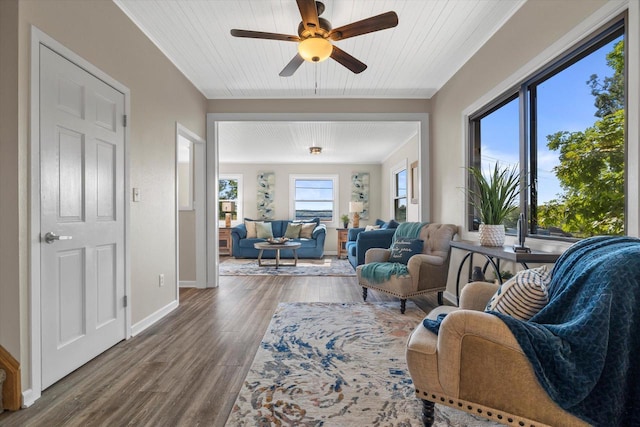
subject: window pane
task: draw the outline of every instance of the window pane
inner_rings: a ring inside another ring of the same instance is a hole
[[[517,97],[494,111],[479,119],[479,132],[481,144],[480,150],[480,162],[473,163],[477,167],[481,167],[484,175],[488,176],[497,162],[502,168],[511,168],[515,167],[520,171],[519,158],[519,101]],[[516,234],[516,227],[519,211],[515,211],[503,221],[507,228],[507,233]],[[480,222],[478,215],[473,217],[473,230],[478,229]]]
[[[295,219],[307,219],[317,217],[322,221],[333,221],[334,215],[334,199],[333,180],[317,179],[318,180],[308,179],[295,179],[295,199],[294,203],[295,213]]]
[[[622,35],[577,62],[530,89],[537,97],[537,203],[537,233],[543,235],[557,235],[582,238],[600,234],[617,235],[624,234],[624,54]]]
[[[399,222],[406,222],[407,214],[407,198],[397,198],[399,199],[395,199],[394,210],[394,212],[395,220]]]
[[[218,210],[219,214],[219,219],[224,221],[225,217],[225,212],[222,211],[222,202],[230,201],[234,202],[235,209],[232,213],[232,220],[237,220],[238,194],[238,180],[234,179],[219,179],[219,192],[218,196],[219,200]]]
[[[406,197],[407,195],[407,170],[405,169],[396,174],[396,196],[399,197]]]

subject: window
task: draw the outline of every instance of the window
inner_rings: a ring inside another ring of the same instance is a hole
[[[408,200],[407,185],[407,170],[406,161],[399,166],[395,167],[392,173],[392,188],[393,212],[392,214],[394,219],[399,222],[406,222],[407,218],[407,204]]]
[[[218,182],[218,221],[225,221],[225,213],[222,208],[222,202],[233,202],[232,206],[235,210],[231,212],[232,216],[232,222],[238,221],[242,221],[242,196],[241,192],[242,186],[242,175],[224,175],[220,174]]]
[[[292,203],[292,217],[297,220],[301,220],[319,217],[321,222],[330,223],[337,225],[337,215],[335,209],[337,205],[337,199],[338,177],[333,175],[321,176],[292,175],[290,178],[290,191],[293,196]]]
[[[497,162],[505,166],[518,165],[522,173],[521,184],[525,185],[520,201],[520,210],[505,222],[508,232],[515,232],[515,221],[520,212],[526,215],[528,222],[528,233],[532,235],[572,238],[582,238],[600,234],[621,235],[625,233],[625,71],[624,22],[620,21],[509,92],[469,118],[470,141],[470,166],[486,168]],[[469,229],[477,229],[477,221],[470,206]]]

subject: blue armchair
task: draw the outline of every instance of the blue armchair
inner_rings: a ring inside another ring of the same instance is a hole
[[[364,232],[365,228],[353,228],[348,230],[348,240],[345,246],[349,262],[355,268],[359,265],[364,264],[366,251],[371,248],[390,248],[393,236],[399,223],[393,220],[387,222],[377,219],[375,224],[381,227],[378,229]]]

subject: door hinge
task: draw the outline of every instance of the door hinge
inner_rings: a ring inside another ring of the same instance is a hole
[[[123,115],[123,126],[126,127],[127,127],[127,115]]]
[[[128,305],[128,297],[126,294],[123,298],[124,307],[127,307]]]

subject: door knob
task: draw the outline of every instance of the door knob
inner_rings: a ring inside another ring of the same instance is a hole
[[[71,240],[73,236],[63,236],[57,235],[53,232],[49,232],[45,235],[44,239],[46,243],[51,244],[55,242],[53,241],[60,240]]]

